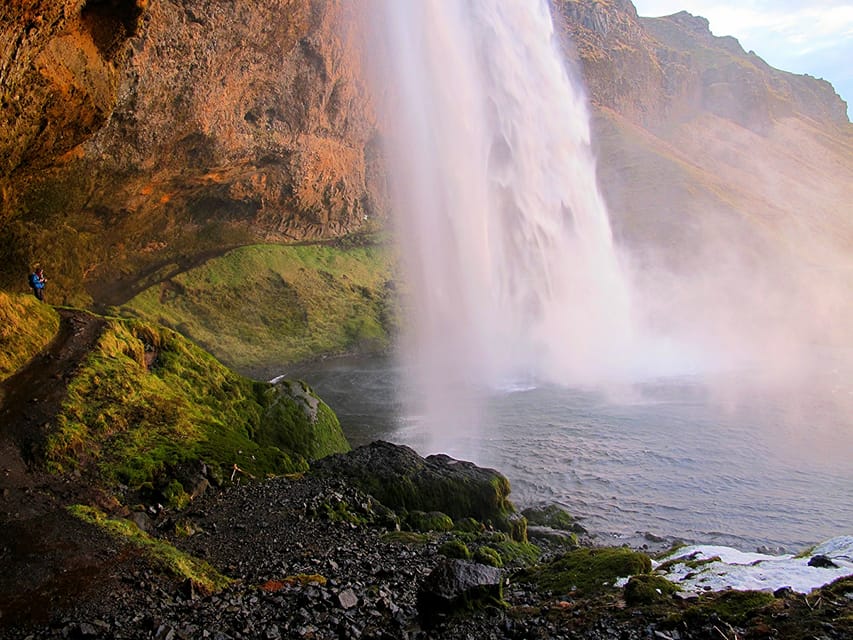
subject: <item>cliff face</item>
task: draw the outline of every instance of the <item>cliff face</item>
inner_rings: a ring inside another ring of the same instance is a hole
[[[231,246],[262,240],[287,241],[331,238],[371,227],[387,210],[379,130],[362,73],[358,29],[361,6],[340,0],[33,0],[0,7],[0,104],[0,252],[0,287],[22,289],[27,268],[35,260],[45,263],[54,288],[70,301],[120,303],[142,288]],[[831,206],[818,189],[819,178],[827,179],[842,197],[850,163],[850,128],[844,105],[827,82],[774,70],[731,38],[712,36],[706,20],[683,13],[656,19],[639,18],[630,0],[556,0],[553,4],[557,29],[584,76],[592,103],[603,188],[613,211],[615,231],[630,245],[662,245],[661,228],[684,243],[668,241],[670,256],[701,240],[695,229],[712,224],[706,209],[725,212],[717,217],[744,222],[757,208],[787,215],[793,206],[767,185],[805,174],[816,182],[795,193],[794,206],[818,200],[820,212]],[[785,145],[803,139],[800,150],[814,155],[829,173],[821,177],[795,169],[803,160],[788,155]],[[753,137],[753,157],[738,150],[737,131]]]
[[[31,260],[45,261],[61,289],[80,299],[80,283],[87,281],[95,294],[119,301],[127,295],[103,285],[123,273],[156,276],[159,270],[193,262],[198,256],[257,239],[294,240],[335,237],[358,229],[385,207],[374,116],[362,79],[348,3],[322,0],[201,0],[67,0],[35,3],[28,8],[4,7],[0,16],[3,27],[2,58],[4,123],[2,139],[3,249],[14,259],[0,270],[3,285],[16,284]]]
[[[825,126],[836,127],[848,125],[845,104],[826,81],[773,69],[754,53],[746,53],[735,38],[713,36],[706,19],[683,12],[660,18],[640,18],[630,0],[561,0],[555,4],[558,27],[575,45],[594,106],[612,109],[635,123],[654,129],[707,112],[732,120],[754,131],[767,131],[775,119],[796,115],[810,118]]]
[[[556,4],[558,29],[574,38],[578,66],[590,93],[599,178],[617,241],[627,251],[642,294],[660,307],[648,311],[657,318],[680,318],[688,332],[714,337],[720,350],[791,354],[792,343],[850,344],[849,323],[853,317],[849,291],[853,289],[853,221],[853,129],[846,116],[846,105],[826,81],[773,69],[753,53],[745,53],[735,38],[712,36],[706,19],[682,12],[663,18],[639,18],[628,0],[566,0]]]

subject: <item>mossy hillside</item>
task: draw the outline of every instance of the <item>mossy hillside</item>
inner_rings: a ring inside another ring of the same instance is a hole
[[[362,246],[309,245],[305,246],[257,245],[238,248],[147,289],[123,306],[120,312],[170,326],[203,346],[230,366],[242,371],[267,369],[325,354],[385,349],[396,326],[396,303],[392,284],[392,252],[382,244]]]
[[[530,581],[544,590],[560,594],[576,593],[585,597],[597,595],[612,587],[617,579],[639,574],[648,574],[651,570],[651,560],[647,555],[624,548],[581,548],[569,552],[554,560],[530,570],[524,574],[524,579]]]
[[[141,322],[109,319],[96,345],[67,386],[67,395],[45,444],[45,460],[52,470],[63,471],[75,468],[97,473],[109,485],[123,484],[135,489],[151,484],[181,497],[170,471],[182,464],[204,462],[215,477],[230,477],[236,464],[241,473],[255,478],[307,469],[306,459],[348,449],[332,412],[317,399],[317,418],[304,411],[304,400],[287,396],[287,386],[255,382],[231,371],[207,353],[172,330]],[[297,432],[301,429],[311,434],[325,434],[315,441]]]
[[[233,581],[222,574],[206,562],[180,551],[165,541],[151,537],[129,520],[118,518],[110,518],[98,509],[83,505],[68,506],[68,511],[77,518],[103,529],[113,537],[143,550],[153,561],[162,566],[176,577],[191,580],[193,584],[203,592],[212,593],[220,591]]]
[[[59,316],[52,307],[39,301],[31,295],[7,293],[0,290],[0,382],[14,373],[40,351],[47,346],[56,335],[59,328]]]

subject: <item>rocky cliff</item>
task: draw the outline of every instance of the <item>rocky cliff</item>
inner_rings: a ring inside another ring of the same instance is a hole
[[[338,0],[34,0],[0,7],[0,76],[2,83],[0,251],[0,288],[25,289],[24,274],[32,261],[46,262],[55,287],[67,301],[115,303],[230,247],[265,240],[288,242],[332,238],[373,226],[387,211],[379,127],[368,95],[358,46],[360,6]],[[791,251],[796,235],[788,223],[826,231],[814,241],[832,255],[846,252],[852,233],[837,204],[851,201],[853,142],[844,104],[827,82],[774,69],[729,37],[712,36],[706,20],[682,12],[665,18],[639,18],[630,0],[558,0],[553,3],[557,30],[587,83],[592,108],[601,182],[619,241],[669,264],[695,260],[697,247],[714,247],[707,236],[749,236],[749,252]]]
[[[171,263],[190,264],[199,256],[260,238],[285,241],[335,237],[358,229],[385,209],[375,121],[361,75],[348,3],[322,0],[206,1],[169,0],[66,0],[6,5],[0,11],[3,124],[0,136],[3,252],[11,258],[0,271],[2,286],[16,286],[31,260],[47,262],[59,288],[85,301],[79,285],[86,282],[95,296],[119,301],[128,295],[108,286],[122,274],[146,274]]]
[[[640,18],[629,0],[566,0],[555,3],[557,29],[565,39],[589,90],[600,186],[608,204],[614,233],[631,266],[638,297],[653,307],[640,311],[713,345],[714,352],[745,353],[766,364],[778,354],[811,349],[804,344],[851,344],[849,326],[853,313],[849,292],[853,286],[853,216],[853,132],[844,103],[826,81],[773,69],[753,52],[746,53],[735,38],[713,36],[706,19],[683,12],[660,18]],[[797,368],[803,352],[778,367]]]
[[[599,108],[611,109],[638,124],[655,129],[707,112],[729,119],[758,132],[767,131],[775,120],[788,116],[807,117],[826,127],[843,127],[848,124],[845,104],[827,81],[773,69],[753,52],[746,53],[735,38],[728,36],[718,37],[712,34],[707,20],[683,11],[663,18],[640,18],[630,0],[561,0],[555,3],[555,19],[570,51],[574,48],[593,104]]]

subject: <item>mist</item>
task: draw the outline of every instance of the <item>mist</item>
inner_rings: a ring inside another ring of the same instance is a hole
[[[699,377],[717,403],[736,412],[755,402],[781,410],[774,433],[793,443],[803,439],[803,418],[816,415],[808,430],[827,432],[823,442],[848,442],[853,412],[853,312],[853,224],[849,210],[853,180],[850,163],[838,165],[836,152],[808,130],[759,135],[717,118],[676,129],[657,148],[654,139],[640,153],[652,158],[642,183],[625,181],[616,142],[595,141],[602,128],[590,129],[586,95],[558,49],[546,3],[481,2],[378,3],[373,48],[374,84],[385,128],[397,236],[402,260],[407,319],[399,350],[408,379],[409,411],[427,426],[431,450],[447,450],[456,433],[478,434],[487,396],[497,391],[546,384],[600,388],[617,399],[631,386],[674,375]],[[824,159],[804,166],[797,154]]]

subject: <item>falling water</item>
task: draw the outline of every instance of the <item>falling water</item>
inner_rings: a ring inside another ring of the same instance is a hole
[[[629,294],[613,244],[606,209],[597,187],[585,98],[563,62],[545,0],[380,1],[387,49],[384,57],[392,184],[408,295],[408,331],[402,351],[417,409],[433,439],[426,447],[448,449],[447,440],[461,431],[471,432],[477,428],[480,395],[489,389],[543,382],[582,384],[599,382],[620,373],[631,332]]]

